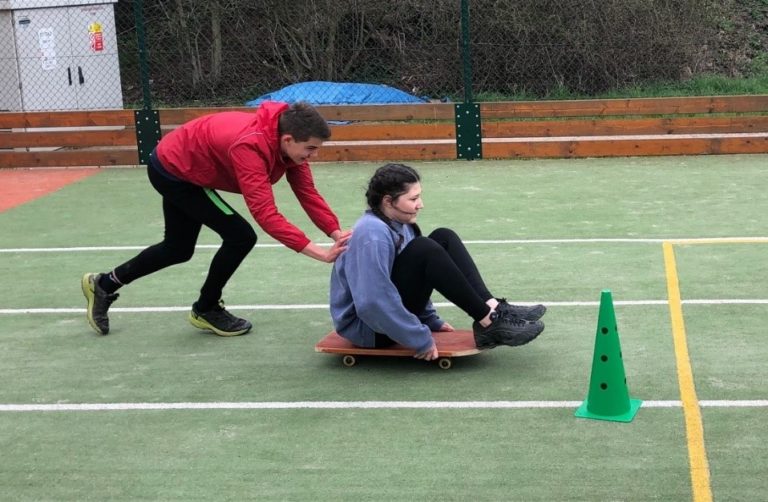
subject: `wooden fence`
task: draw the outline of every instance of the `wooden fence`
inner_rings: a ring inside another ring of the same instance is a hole
[[[768,153],[768,95],[745,96],[480,103],[483,158],[541,158]],[[134,113],[130,110],[107,111],[35,112],[0,112],[0,168],[27,167],[116,166],[138,165]],[[318,108],[332,125],[333,138],[321,148],[320,161],[350,161],[435,160],[456,159],[454,105],[443,103],[411,105],[325,106]],[[160,122],[164,133],[193,118],[225,108],[159,109]],[[254,108],[227,108],[248,111]]]

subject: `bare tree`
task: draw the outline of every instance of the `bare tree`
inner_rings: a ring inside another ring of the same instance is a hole
[[[237,102],[297,82],[316,80],[385,83],[419,95],[437,97],[463,95],[463,74],[459,3],[455,0],[291,0],[144,0],[148,23],[149,49],[153,63],[154,90],[162,101]],[[714,10],[722,2],[715,0],[471,0],[471,41],[474,91],[512,95],[551,96],[561,90],[588,95],[654,80],[673,80],[712,69]]]

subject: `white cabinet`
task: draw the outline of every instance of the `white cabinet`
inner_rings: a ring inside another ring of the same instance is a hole
[[[101,0],[97,3],[87,3],[83,0],[0,0],[0,85],[0,110],[19,111],[50,110],[119,109],[123,107],[113,3],[117,0]]]

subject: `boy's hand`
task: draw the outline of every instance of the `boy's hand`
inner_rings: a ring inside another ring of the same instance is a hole
[[[351,236],[352,232],[351,230],[336,230],[329,235],[334,241],[338,241],[340,239],[347,239]]]
[[[326,249],[311,242],[301,251],[302,254],[326,263],[332,263],[337,259],[339,255],[347,249],[347,243],[351,236],[351,232],[343,232],[339,231],[338,237],[330,248]]]
[[[326,259],[322,261],[325,261],[331,263],[335,261],[341,253],[343,253],[347,248],[347,243],[351,236],[351,231],[345,235],[338,238],[333,244],[329,250]]]

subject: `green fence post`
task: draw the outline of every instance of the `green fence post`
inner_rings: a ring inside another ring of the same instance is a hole
[[[470,34],[470,17],[469,0],[461,0],[461,30],[464,90],[464,103],[456,103],[455,108],[455,127],[457,158],[471,160],[482,158],[482,134],[480,110],[479,104],[473,103],[473,89],[471,61]]]
[[[152,110],[149,69],[146,47],[145,24],[143,14],[143,0],[134,0],[134,14],[136,25],[137,41],[140,70],[140,75],[143,99],[143,108],[134,111],[139,163],[146,165],[149,161],[149,156],[161,138],[161,130],[158,110]]]

